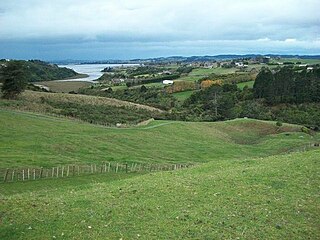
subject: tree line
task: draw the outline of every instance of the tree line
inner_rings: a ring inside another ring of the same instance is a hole
[[[259,73],[256,78],[254,85],[254,97],[258,99],[264,98],[269,104],[290,103],[298,104],[303,103],[320,102],[320,68],[309,69],[311,70],[304,69],[300,71],[295,71],[295,69],[290,67],[284,67],[277,71],[272,71],[267,68],[263,68]]]

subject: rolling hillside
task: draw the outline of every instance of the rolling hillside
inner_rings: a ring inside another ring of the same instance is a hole
[[[47,180],[24,183],[1,184],[0,207],[1,218],[0,239],[170,239],[320,239],[319,167],[320,150],[308,152],[262,158],[232,157],[227,160],[217,160],[189,169],[172,172],[163,172],[137,176],[130,175],[125,178],[108,178],[104,175],[99,177],[73,178],[61,180]]]
[[[0,99],[0,108],[5,109],[31,112],[70,118],[96,124],[111,126],[115,126],[119,123],[124,126],[129,125],[135,125],[148,119],[161,117],[163,111],[159,109],[143,105],[115,99],[101,97],[73,94],[53,93],[49,93],[29,91],[25,91],[17,100],[10,100]]]
[[[39,60],[30,60],[26,61],[22,60],[13,60],[7,61],[2,59],[0,62],[0,82],[2,82],[2,74],[9,70],[5,67],[9,64],[19,64],[19,66],[26,76],[28,82],[34,82],[55,80],[86,77],[86,74],[79,74],[71,69],[58,67],[58,66],[54,64],[50,64]]]
[[[299,151],[307,144],[319,141],[319,135],[312,136],[301,132],[299,126],[285,124],[279,128],[275,123],[248,119],[238,119],[231,121],[208,123],[175,122],[171,121],[154,121],[145,126],[124,129],[103,127],[82,122],[38,114],[8,110],[0,110],[0,168],[13,167],[52,166],[75,163],[100,163],[104,161],[153,163],[196,163],[195,167],[182,170],[144,174],[138,173],[113,173],[10,183],[0,183],[0,239],[178,239],[316,239],[320,238],[319,225],[319,164],[320,150],[316,148],[307,152],[287,154],[288,150]]]
[[[211,123],[160,121],[153,121],[150,125],[126,129],[111,128],[65,119],[30,113],[7,110],[0,110],[0,121],[0,168],[36,166],[48,167],[60,164],[87,163],[100,163],[106,161],[151,163],[198,163],[247,157],[256,157],[284,153],[291,150],[300,149],[307,144],[314,142],[318,135],[311,136],[301,132],[299,126],[285,124],[279,129],[274,122],[269,122],[246,119],[238,119],[230,121]]]

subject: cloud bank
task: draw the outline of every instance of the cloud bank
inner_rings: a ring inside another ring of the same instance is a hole
[[[191,55],[237,53],[282,53],[305,54],[320,54],[320,19],[317,8],[318,0],[307,0],[303,1],[293,0],[271,0],[267,1],[259,0],[161,0],[154,1],[146,0],[35,0],[12,0],[1,3],[0,8],[0,44],[6,47],[0,50],[0,57],[35,58],[49,59],[72,58],[93,59],[149,57],[167,55]]]

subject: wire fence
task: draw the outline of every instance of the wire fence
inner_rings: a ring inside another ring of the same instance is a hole
[[[12,168],[0,169],[0,177],[2,174],[4,183],[10,182],[25,181],[38,180],[43,179],[66,178],[76,176],[94,174],[120,173],[145,172],[168,171],[176,170],[186,168],[193,166],[193,164],[159,164],[123,163],[106,162],[101,164],[91,164],[69,165],[46,168],[41,167],[35,168]]]

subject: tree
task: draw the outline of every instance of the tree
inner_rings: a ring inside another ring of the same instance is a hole
[[[148,90],[147,87],[146,88],[143,84],[140,89],[140,92],[146,92]]]
[[[7,65],[4,70],[2,75],[3,77],[3,83],[2,90],[3,98],[10,99],[15,99],[20,93],[24,91],[27,85],[27,76],[26,71],[22,63],[18,61],[12,61],[7,63]]]
[[[273,89],[274,77],[270,69],[266,68],[262,68],[258,75],[257,76],[253,86],[254,92],[254,97],[257,98],[264,98],[268,100],[270,102],[272,102],[274,95]]]

